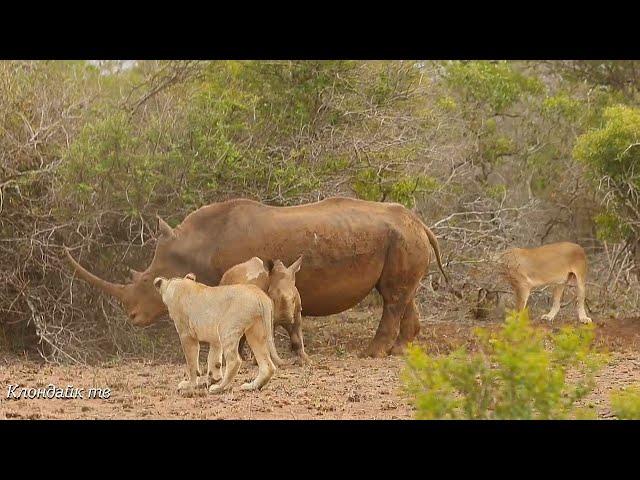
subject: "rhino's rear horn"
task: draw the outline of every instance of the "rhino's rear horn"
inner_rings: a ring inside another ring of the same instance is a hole
[[[158,237],[164,238],[167,239],[171,238],[174,236],[174,232],[172,228],[158,215],[157,214],[158,226]]]

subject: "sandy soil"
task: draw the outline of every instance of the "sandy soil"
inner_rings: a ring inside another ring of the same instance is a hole
[[[177,393],[176,386],[185,376],[183,362],[162,363],[139,360],[100,366],[58,366],[29,361],[11,356],[0,357],[0,418],[35,419],[110,419],[118,418],[165,419],[410,419],[414,414],[400,387],[399,373],[403,365],[402,358],[359,359],[357,353],[372,336],[378,322],[378,312],[352,310],[343,314],[325,318],[307,319],[304,327],[307,350],[313,360],[312,366],[287,366],[278,371],[270,383],[260,392],[242,392],[237,387],[243,382],[253,378],[257,368],[245,362],[234,382],[235,390],[221,395],[207,395],[185,398]],[[611,390],[640,381],[640,319],[609,320],[600,323],[597,330],[598,344],[611,352],[613,361],[599,374],[596,391],[583,403],[595,409],[601,418],[611,418],[608,396]],[[495,329],[498,322],[448,321],[426,317],[418,340],[433,353],[445,353],[464,343],[472,346],[472,328],[481,324]],[[8,384],[39,388],[52,384],[62,389],[69,385],[84,389],[84,399],[7,399]],[[88,388],[109,388],[111,392],[109,399],[86,399]],[[284,358],[290,356],[284,334],[277,334],[278,349]],[[567,317],[553,326],[573,321]],[[204,365],[206,350],[201,357]]]

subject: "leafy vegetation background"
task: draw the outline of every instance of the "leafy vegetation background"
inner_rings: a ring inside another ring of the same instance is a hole
[[[193,210],[208,203],[236,197],[252,198],[274,205],[296,204],[338,195],[401,203],[415,210],[435,230],[457,287],[471,300],[479,287],[496,288],[482,261],[501,249],[566,240],[578,242],[587,249],[590,265],[590,307],[600,313],[637,311],[640,256],[640,111],[638,104],[640,62],[366,61],[142,61],[125,70],[119,62],[2,61],[0,67],[0,347],[16,350],[35,350],[51,361],[85,361],[158,350],[170,325],[161,324],[142,330],[131,328],[114,302],[73,277],[62,256],[62,244],[70,245],[81,262],[97,274],[115,281],[125,281],[129,267],[144,270],[152,258],[156,212],[174,226]],[[426,304],[455,302],[438,288],[438,274],[428,277],[421,292]]]

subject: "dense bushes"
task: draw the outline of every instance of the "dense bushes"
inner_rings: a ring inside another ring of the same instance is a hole
[[[587,165],[593,180],[604,193],[605,214],[598,216],[599,236],[603,239],[616,240],[625,239],[635,248],[637,273],[640,274],[640,173],[638,169],[640,162],[640,109],[622,105],[605,108],[600,127],[587,132],[578,138],[574,150],[574,156]]]
[[[594,227],[617,234],[599,238],[622,242],[614,248],[630,249],[629,234],[637,221],[621,197],[602,209],[594,199],[601,184],[584,182],[585,172],[619,179],[611,169],[636,161],[633,147],[610,165],[599,138],[632,140],[634,112],[632,91],[614,86],[620,75],[631,75],[625,68],[602,80],[587,68],[591,84],[572,79],[577,65],[532,62],[290,61],[142,61],[126,71],[113,62],[96,67],[84,62],[15,62],[0,62],[0,329],[7,344],[16,350],[38,344],[43,355],[52,360],[86,359],[89,351],[106,354],[147,351],[159,333],[131,329],[117,308],[81,282],[75,282],[60,256],[62,244],[70,245],[89,268],[108,278],[124,281],[127,266],[143,269],[152,256],[156,212],[175,225],[192,210],[207,203],[242,196],[284,206],[340,194],[381,201],[396,201],[415,209],[436,230],[454,278],[475,287],[464,262],[511,244],[529,245],[561,239],[586,242],[594,237]],[[627,272],[628,257],[615,253],[606,269]],[[616,276],[613,284],[630,281],[627,273]],[[574,152],[580,163],[572,159],[575,139],[584,134]]]

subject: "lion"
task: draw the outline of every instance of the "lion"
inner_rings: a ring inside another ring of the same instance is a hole
[[[276,366],[283,363],[276,351],[273,334],[273,302],[259,287],[252,285],[233,285],[212,287],[196,282],[194,273],[189,273],[183,278],[173,278],[155,277],[154,284],[168,309],[180,338],[186,361],[189,379],[179,382],[178,391],[185,394],[190,393],[202,383],[209,387],[209,393],[219,393],[227,389],[238,371],[241,363],[238,353],[238,346],[241,336],[245,336],[257,362],[259,373],[253,381],[240,385],[242,390],[259,390],[270,380],[276,370]],[[208,369],[205,381],[198,377],[199,342],[209,343]],[[221,372],[223,354],[226,362],[223,376]],[[218,384],[212,383],[222,379]]]
[[[542,316],[543,320],[552,321],[559,311],[563,292],[566,284],[575,284],[577,288],[577,310],[579,321],[583,323],[591,323],[591,319],[587,315],[585,309],[585,288],[587,267],[585,250],[579,245],[568,242],[559,242],[535,248],[514,248],[506,251],[498,256],[498,261],[501,267],[501,273],[512,286],[516,299],[516,309],[519,311],[525,308],[532,288],[555,283],[552,308],[548,313]]]
[[[257,286],[267,293],[274,303],[274,328],[280,325],[286,330],[289,335],[292,349],[296,354],[294,362],[299,364],[312,363],[305,351],[302,330],[302,324],[301,313],[302,309],[300,294],[295,284],[296,278],[296,273],[300,270],[303,256],[301,256],[287,268],[281,260],[263,262],[260,258],[254,257],[241,264],[236,265],[225,272],[219,285],[240,284],[252,284]],[[244,343],[244,338],[240,343],[240,349],[241,357]]]

